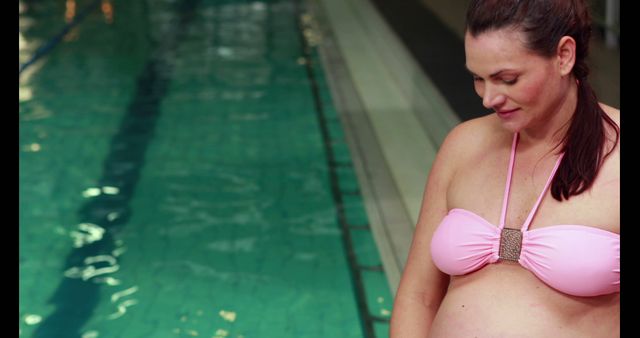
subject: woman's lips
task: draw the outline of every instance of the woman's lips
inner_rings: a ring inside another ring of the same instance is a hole
[[[505,110],[497,111],[495,112],[497,113],[499,117],[504,118],[508,118],[513,115],[513,113],[517,111],[520,108],[516,108],[516,109],[509,110]]]

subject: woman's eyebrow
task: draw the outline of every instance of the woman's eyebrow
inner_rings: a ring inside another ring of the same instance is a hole
[[[503,72],[507,71],[511,71],[511,69],[502,69],[489,75],[490,78],[494,78],[498,76]],[[471,75],[476,77],[480,77],[469,69],[465,67],[465,68]]]

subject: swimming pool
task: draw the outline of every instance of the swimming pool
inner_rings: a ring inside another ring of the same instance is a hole
[[[292,0],[268,1],[69,1],[65,3],[50,1],[20,1],[20,63],[24,64],[43,53],[20,74],[20,219],[20,325],[22,337],[386,337],[392,300],[368,222],[338,113],[333,105],[316,50],[305,31],[304,3]],[[67,31],[54,45],[53,37]]]

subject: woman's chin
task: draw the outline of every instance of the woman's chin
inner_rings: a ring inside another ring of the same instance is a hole
[[[522,125],[513,121],[506,121],[502,120],[502,126],[505,130],[510,132],[511,133],[516,133],[521,131],[522,129]]]

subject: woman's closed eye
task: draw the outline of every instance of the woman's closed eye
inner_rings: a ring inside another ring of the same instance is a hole
[[[511,78],[511,77],[508,78],[502,78],[497,81],[499,81],[503,83],[508,85],[512,85],[516,83],[518,80],[519,79],[516,77]],[[483,82],[484,80],[483,78],[476,76],[474,76],[473,79],[474,82]]]

